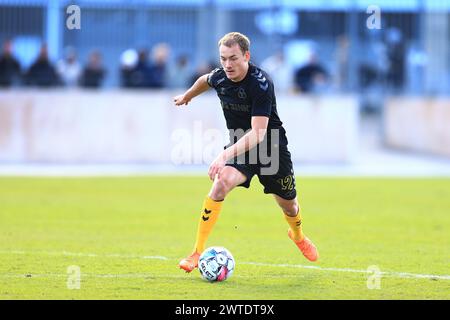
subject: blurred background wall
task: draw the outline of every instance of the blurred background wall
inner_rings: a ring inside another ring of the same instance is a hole
[[[448,157],[450,153],[449,126],[450,64],[450,0],[407,0],[385,1],[342,0],[330,1],[273,0],[173,0],[167,1],[145,0],[76,1],[0,0],[0,41],[4,45],[0,65],[0,160],[32,161],[37,159],[13,155],[12,146],[22,139],[38,139],[26,133],[27,128],[37,117],[43,126],[53,118],[33,114],[51,106],[56,109],[72,108],[92,112],[93,122],[100,122],[107,112],[124,112],[139,120],[142,111],[133,111],[136,104],[159,117],[173,117],[173,110],[168,112],[172,95],[181,93],[199,76],[218,66],[217,40],[228,31],[240,31],[251,38],[252,61],[270,73],[274,80],[282,119],[295,131],[305,119],[313,119],[317,125],[292,133],[298,161],[352,161],[368,118],[376,120],[376,132],[385,148],[405,149]],[[332,120],[345,134],[336,138],[335,146],[328,142]],[[191,119],[215,123],[220,113]],[[430,123],[431,119],[441,119],[439,130],[433,125],[417,125],[423,122]],[[85,146],[86,138],[74,135],[72,141]],[[73,113],[66,113],[66,120],[87,121],[85,117],[73,118]],[[76,5],[79,10],[79,21],[73,20],[76,13],[70,5]],[[167,161],[166,156],[150,157],[154,161]],[[342,108],[342,116],[336,116],[333,106]],[[151,161],[147,158],[134,157],[128,161]],[[218,101],[211,99],[210,108],[218,108]],[[45,138],[51,143],[57,131]],[[147,144],[142,144],[138,154],[143,154]],[[165,139],[169,139],[172,131],[165,130]],[[49,161],[59,161],[60,157],[55,154]],[[17,66],[5,57],[15,57]],[[111,110],[97,111],[111,104]],[[318,145],[322,145],[322,151],[314,153]],[[440,108],[431,107],[437,99]],[[91,144],[92,154],[98,154]],[[121,93],[129,99],[120,99]],[[317,139],[300,139],[305,136]]]

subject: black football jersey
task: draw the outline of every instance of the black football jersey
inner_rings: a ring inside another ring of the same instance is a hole
[[[209,74],[207,79],[209,86],[215,89],[220,100],[226,122],[227,127],[231,132],[241,129],[246,132],[251,129],[251,120],[252,116],[265,116],[269,118],[266,139],[269,144],[287,145],[288,143],[285,130],[279,117],[277,112],[276,101],[273,83],[267,73],[254,65],[250,62],[248,71],[244,79],[238,82],[234,82],[228,79],[223,68],[218,68],[214,70]],[[278,130],[279,137],[279,141],[272,141],[272,130]],[[237,141],[234,134],[230,134],[230,145]]]

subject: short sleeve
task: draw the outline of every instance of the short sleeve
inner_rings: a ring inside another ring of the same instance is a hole
[[[274,94],[273,90],[273,86],[268,80],[264,83],[258,82],[256,86],[255,85],[253,89],[252,100],[252,116],[265,116],[270,117],[272,110],[273,98]]]
[[[219,78],[220,74],[221,69],[220,68],[216,68],[208,74],[207,78],[207,82],[210,87],[215,88],[216,88],[217,84],[218,76]]]

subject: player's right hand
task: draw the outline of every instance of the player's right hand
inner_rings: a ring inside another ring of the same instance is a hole
[[[182,94],[184,95],[179,95],[174,97],[173,99],[176,106],[187,105],[189,103],[191,99],[190,99],[185,95],[187,94]]]

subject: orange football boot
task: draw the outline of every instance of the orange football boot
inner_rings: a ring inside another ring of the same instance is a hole
[[[294,241],[294,242],[303,254],[307,259],[313,262],[317,260],[319,258],[319,254],[316,247],[315,246],[310,239],[309,239],[305,236],[303,240],[298,241],[294,240],[291,229],[288,230],[288,235],[290,239]]]
[[[198,262],[200,255],[198,252],[194,252],[188,257],[181,260],[179,264],[179,267],[184,270],[188,273],[192,271],[196,268],[198,267]]]

